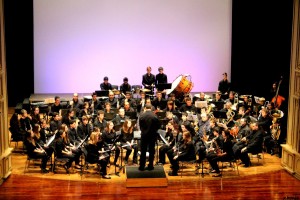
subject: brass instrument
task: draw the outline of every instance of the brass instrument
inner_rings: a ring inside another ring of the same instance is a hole
[[[276,121],[277,121],[277,118],[273,118],[272,123],[273,123],[271,131],[271,136],[273,140],[277,141],[279,139],[281,131],[280,126]]]
[[[235,112],[230,109],[229,109],[226,114],[227,116],[227,118],[224,123],[225,123],[227,126],[229,122],[232,121],[234,116],[235,116]]]
[[[236,111],[237,109],[238,104],[239,102],[239,98],[238,93],[235,93],[234,98],[234,102],[232,106],[231,105],[231,109]]]

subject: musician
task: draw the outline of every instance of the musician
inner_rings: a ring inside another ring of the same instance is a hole
[[[61,119],[61,118],[57,112],[54,112],[53,115],[53,117],[51,121],[50,122],[50,131],[54,133],[58,131],[60,128],[62,124]]]
[[[264,146],[265,146],[268,153],[272,154],[274,153],[273,150],[275,142],[271,135],[271,129],[270,129],[272,125],[272,119],[269,114],[267,109],[265,108],[264,107],[261,111],[261,115],[259,116],[257,121],[259,126],[260,126],[263,132],[264,142]]]
[[[132,108],[130,103],[126,101],[125,103],[124,101],[124,109],[125,113],[128,112],[135,112],[134,108]]]
[[[68,130],[68,133],[67,134],[69,138],[71,144],[72,143],[74,146],[76,143],[80,143],[81,142],[81,138],[79,136],[77,132],[76,123],[76,121],[75,120],[71,120],[70,123]]]
[[[74,120],[75,113],[73,109],[70,108],[70,110],[69,108],[64,116],[62,116],[62,123],[68,125],[66,126],[70,127],[70,121],[73,120]]]
[[[120,139],[120,135],[117,136],[116,131],[114,129],[114,123],[112,121],[108,121],[107,124],[102,133],[102,137],[103,141],[109,145],[111,149],[115,150],[115,156],[113,164],[117,167],[120,166],[117,163],[120,153],[120,148],[121,147],[117,146],[117,142],[120,142],[119,137]]]
[[[161,87],[160,84],[167,84],[168,82],[167,76],[164,72],[164,71],[163,67],[159,67],[158,70],[158,72],[160,73],[156,74],[155,80],[156,78],[155,86],[157,89],[158,92],[159,90],[162,94],[162,97],[165,98],[165,96],[166,90],[163,88],[159,88]]]
[[[109,102],[105,102],[105,106],[104,111],[105,115],[106,113],[113,114],[114,116],[115,112],[112,110],[111,105]]]
[[[61,111],[59,110],[63,108],[63,107],[61,103],[60,98],[59,96],[55,96],[54,99],[54,105],[53,103],[50,107],[50,111],[49,114],[50,116],[54,116],[54,113],[58,113]]]
[[[252,105],[252,103],[250,97],[249,97],[246,95],[245,94],[242,102],[238,104],[238,107],[242,107],[242,105],[245,109],[245,114],[243,115],[251,115],[253,110]]]
[[[43,149],[48,157],[49,160],[51,158],[54,151],[54,144],[50,143],[48,147],[46,144],[46,141],[43,141],[42,135],[41,132],[41,126],[39,124],[35,124],[33,127],[34,139],[36,143],[37,143],[39,147]]]
[[[140,115],[139,120],[139,124],[141,132],[141,150],[140,163],[139,170],[142,170],[141,171],[145,170],[146,158],[146,153],[148,148],[149,154],[149,156],[148,161],[149,161],[147,169],[149,170],[153,170],[154,168],[153,164],[155,151],[155,143],[157,140],[157,131],[160,127],[160,122],[156,115],[151,111],[151,106],[147,104],[146,103],[146,108],[145,112]]]
[[[109,150],[109,149],[108,145],[104,142],[103,141],[101,137],[99,128],[98,127],[94,127],[94,129],[90,136],[90,140],[88,141],[87,150],[87,155],[86,160],[87,162],[92,164],[94,163],[98,163],[100,166],[100,175],[105,179],[111,179],[111,177],[107,175],[107,166],[109,162],[109,157],[107,152],[103,152],[101,151],[105,151]],[[102,152],[103,153],[99,153],[99,151]]]
[[[180,133],[178,124],[177,124],[172,121],[170,121],[166,126],[166,133],[165,138],[168,143],[167,144],[163,144],[159,149],[159,163],[163,165],[166,163],[166,158],[165,160],[166,154],[167,152],[174,147],[178,143],[182,136],[182,133]]]
[[[224,74],[223,72],[223,78],[220,82],[219,80],[218,89],[218,91],[222,92],[220,93],[226,96],[228,96],[228,94],[230,90],[231,84],[228,79],[226,71]]]
[[[94,116],[96,116],[98,110],[103,110],[103,108],[102,103],[98,100],[97,95],[98,94],[94,92],[93,94],[92,92],[92,98],[89,102],[89,106],[91,111],[91,114]]]
[[[78,125],[77,130],[78,135],[81,140],[82,140],[87,137],[89,137],[93,129],[92,124],[89,123],[88,118],[87,116],[83,116],[82,119],[81,123]]]
[[[175,104],[175,108],[178,109],[180,108],[181,104],[181,103],[176,97],[174,93],[172,93],[168,96],[168,100],[172,100]]]
[[[78,117],[79,117],[79,113],[83,106],[83,102],[82,100],[78,98],[78,93],[74,93],[73,96],[72,100],[68,103],[67,108],[75,109],[75,116]]]
[[[158,91],[156,93],[156,97],[153,99],[152,104],[155,108],[155,109],[159,111],[160,110],[162,110],[166,108],[166,104],[167,102],[162,96],[162,92]]]
[[[125,77],[123,78],[123,82],[120,86],[120,91],[122,94],[126,94],[126,92],[132,92],[132,88],[130,84],[128,83],[128,79],[129,78]]]
[[[21,128],[20,123],[20,118],[18,113],[14,113],[10,119],[10,125],[9,130],[11,134],[11,138],[15,141],[24,141],[26,132],[25,130]]]
[[[54,133],[50,131],[50,128],[48,123],[47,125],[47,121],[46,119],[42,119],[41,126],[40,134],[41,136],[40,140],[41,139],[45,144],[46,142],[50,137],[54,135]]]
[[[142,107],[143,109],[146,101],[146,96],[145,92],[141,91],[140,94],[140,98],[136,101],[137,107],[137,112],[139,113],[143,110]]]
[[[120,108],[119,111],[119,112],[116,116],[112,121],[113,122],[115,126],[122,126],[125,121],[126,118],[127,120],[128,116],[125,115],[125,111],[124,108]]]
[[[177,110],[176,106],[175,105],[174,101],[170,100],[168,100],[167,103],[167,105],[165,109],[162,110],[165,112],[176,112]]]
[[[85,116],[90,120],[92,119],[93,111],[93,110],[94,109],[90,108],[90,104],[88,102],[84,102],[83,108],[81,109],[79,115],[79,119],[82,120],[83,116]]]
[[[230,103],[234,106],[235,103],[237,103],[239,102],[235,102],[235,97],[236,93],[234,91],[230,91],[227,99],[225,99],[225,103],[228,102],[232,102]]]
[[[217,151],[211,154],[207,157],[207,159],[210,164],[212,168],[211,174],[212,173],[217,173],[212,177],[219,177],[221,176],[218,164],[218,161],[229,161],[233,159],[234,158],[232,148],[233,145],[230,139],[230,132],[227,130],[222,130],[222,136],[223,140],[222,145],[222,151]]]
[[[116,109],[118,108],[119,100],[120,99],[115,98],[115,96],[114,92],[110,90],[109,93],[108,99],[106,99],[105,103],[108,103],[106,102],[110,103],[111,107],[111,108]]]
[[[21,112],[20,125],[21,129],[27,132],[30,132],[32,129],[32,125],[33,125],[32,121],[32,117],[29,115],[28,114],[26,110],[24,109],[22,109]]]
[[[146,92],[146,94],[147,94],[153,95],[153,89],[155,86],[156,80],[155,75],[151,73],[152,68],[149,66],[146,68],[147,72],[147,73],[142,76],[142,85],[143,85],[145,89],[149,89],[150,91],[151,92]]]
[[[211,147],[207,148],[207,153],[206,157],[208,158],[212,156],[213,157],[215,153],[219,150],[223,148],[223,140],[224,140],[221,134],[222,129],[218,126],[213,128],[213,133],[214,137],[210,140],[210,146]]]
[[[31,118],[32,124],[41,124],[40,110],[38,106],[37,106],[33,108],[33,113],[31,114]]]
[[[106,126],[107,122],[104,118],[104,112],[103,110],[99,110],[97,114],[97,116],[94,121],[94,127],[97,127],[101,130],[99,131],[103,131],[103,130]]]
[[[151,111],[154,112],[155,112],[156,109],[155,108],[152,104],[151,99],[149,98],[147,98],[145,104],[141,109],[140,115],[141,114],[144,112],[145,112],[146,109],[146,105],[149,105],[151,107]]]
[[[183,131],[183,141],[180,145],[178,149],[178,150],[173,151],[173,149],[168,151],[167,154],[167,155],[172,166],[172,171],[171,171],[167,174],[170,176],[178,176],[177,171],[178,173],[179,167],[179,161],[185,161],[194,160],[196,159],[196,155],[194,146],[191,135],[189,131],[185,131],[184,133]]]
[[[185,100],[185,104],[182,105],[179,109],[180,112],[193,113],[197,113],[197,109],[196,108],[192,103],[192,99],[190,97],[186,97]]]
[[[130,107],[134,108],[135,109],[137,105],[136,106],[136,102],[134,98],[132,98],[132,96],[131,92],[126,92],[125,98],[123,99],[122,100],[120,106],[120,107],[124,107],[125,102],[129,102],[130,103]]]
[[[107,76],[106,75],[103,79],[103,81],[100,85],[100,89],[103,90],[112,90],[112,86],[109,82],[109,80]]]
[[[68,158],[68,162],[64,165],[64,167],[67,173],[69,173],[69,169],[74,161],[75,161],[77,165],[76,166],[77,169],[80,169],[79,162],[79,154],[74,154],[71,150],[67,145],[68,142],[66,136],[66,131],[61,129],[62,130],[59,130],[56,136],[57,136],[55,140],[55,148],[56,154],[58,158]],[[66,125],[65,127],[67,127]]]
[[[250,126],[252,132],[250,135],[250,136],[242,140],[246,140],[246,146],[243,148],[242,148],[240,152],[238,150],[237,154],[240,159],[241,159],[242,163],[244,163],[244,167],[249,167],[251,164],[250,159],[248,155],[248,153],[250,153],[254,154],[259,153],[262,151],[263,139],[263,132],[261,128],[259,128],[258,122],[252,122]]]
[[[244,137],[248,137],[246,136],[250,135],[250,128],[247,122],[247,119],[245,118],[241,118],[239,121],[238,132],[236,137],[237,141],[239,141]]]
[[[199,96],[198,98],[195,94],[193,97],[192,102],[195,106],[195,102],[198,101],[207,101],[205,97],[205,93],[204,92],[200,92],[199,95]]]
[[[34,138],[34,133],[33,131],[29,131],[28,133],[27,131],[25,135],[26,139],[24,140],[24,144],[26,148],[26,152],[30,158],[40,158],[42,159],[41,166],[41,172],[43,173],[47,173],[50,171],[46,169],[46,166],[49,158],[47,154],[36,142]]]
[[[120,140],[122,147],[122,148],[126,149],[125,162],[126,165],[128,163],[128,159],[132,152],[133,149],[133,164],[137,164],[137,157],[138,147],[136,143],[134,143],[134,136],[133,134],[134,128],[130,119],[126,119],[121,129],[119,130],[121,131]]]
[[[225,103],[224,108],[219,111],[224,112],[225,112],[227,116],[226,122],[225,122],[227,127],[233,127],[234,125],[234,118],[236,114],[236,111],[232,109],[232,103],[229,101]]]
[[[224,104],[225,102],[221,95],[223,94],[219,91],[216,91],[215,96],[215,98],[210,102],[213,104],[215,104],[215,108],[214,106],[213,110],[218,111],[224,108]]]

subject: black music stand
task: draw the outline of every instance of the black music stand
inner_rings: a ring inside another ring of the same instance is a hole
[[[125,116],[127,116],[132,120],[136,120],[137,118],[137,112],[133,111],[135,112],[125,112]]]
[[[172,83],[159,83],[157,86],[157,90],[159,91],[163,91],[165,89],[171,89],[172,87]]]
[[[109,93],[109,91],[107,90],[96,90],[95,92],[98,98],[99,97],[104,97],[102,96],[108,97]]]
[[[213,114],[215,118],[226,119],[227,119],[227,115],[226,111],[213,111]]]

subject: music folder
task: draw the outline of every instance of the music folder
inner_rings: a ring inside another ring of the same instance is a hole
[[[50,137],[46,144],[46,148],[47,147],[54,141],[56,134],[52,134],[54,135]]]
[[[207,101],[195,101],[195,107],[198,108],[207,108],[208,106]]]

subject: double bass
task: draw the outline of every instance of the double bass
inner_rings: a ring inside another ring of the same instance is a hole
[[[285,98],[282,96],[278,94],[280,86],[282,81],[282,76],[277,87],[275,96],[272,98],[272,102],[274,103],[274,108],[278,108],[279,109],[283,101],[285,101]]]

